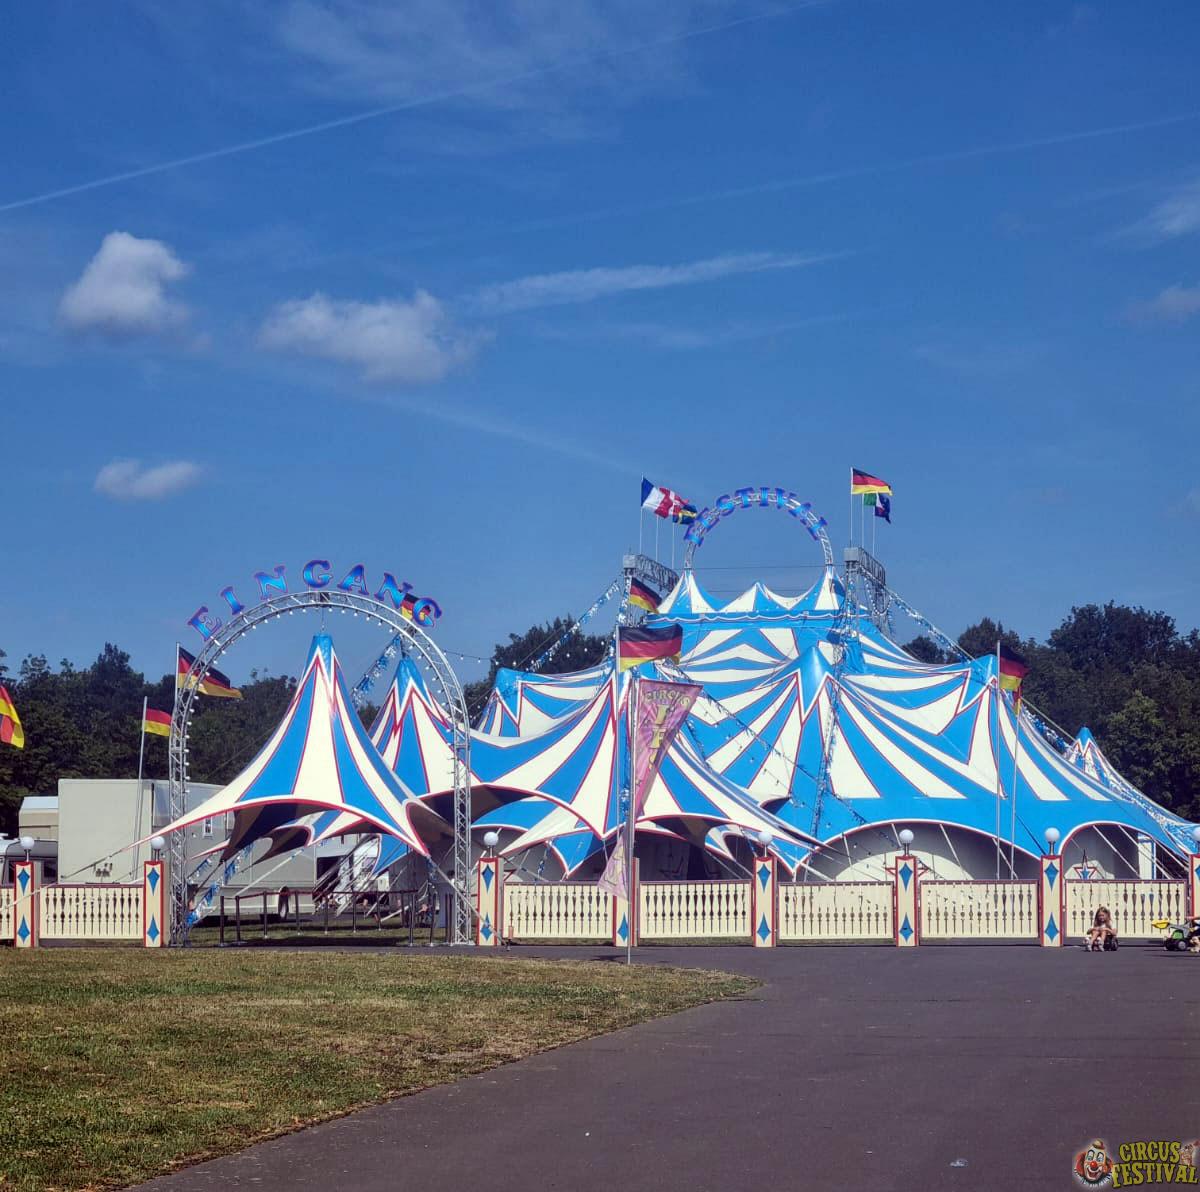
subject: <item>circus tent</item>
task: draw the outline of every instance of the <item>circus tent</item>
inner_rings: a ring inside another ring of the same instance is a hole
[[[164,829],[168,832],[201,820],[233,815],[233,829],[222,851],[226,858],[260,839],[276,836],[269,851],[273,853],[331,835],[372,832],[394,837],[410,848],[427,856],[430,843],[449,835],[445,820],[412,793],[379,756],[353,707],[345,677],[329,636],[321,634],[313,638],[307,665],[278,727],[256,757],[227,786]]]

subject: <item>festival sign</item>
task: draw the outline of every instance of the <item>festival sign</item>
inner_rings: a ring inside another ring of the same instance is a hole
[[[779,508],[801,521],[815,541],[822,542],[827,521],[813,512],[811,502],[801,501],[797,494],[779,487],[742,487],[729,494],[723,494],[716,499],[712,507],[703,508],[684,534],[684,540],[695,546],[701,545],[707,533],[722,520],[740,509],[746,509],[754,506]]]
[[[397,581],[391,573],[383,571],[382,582],[373,593],[367,579],[365,564],[353,565],[331,590],[372,599],[403,613],[424,627],[432,626],[442,614],[439,604],[430,597],[414,597],[411,583]],[[251,605],[289,591],[285,565],[277,565],[270,571],[254,572],[253,581],[258,587],[258,596],[251,599]],[[302,569],[301,576],[305,589],[319,591],[330,588],[334,578],[330,561],[322,559],[311,559]],[[187,621],[207,642],[225,623],[202,604]],[[239,599],[232,585],[227,585],[218,594],[228,607],[230,616],[236,617],[249,607]]]

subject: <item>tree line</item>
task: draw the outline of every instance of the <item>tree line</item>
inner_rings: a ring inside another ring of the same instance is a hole
[[[1070,737],[1088,725],[1112,763],[1132,783],[1165,806],[1188,818],[1200,819],[1200,632],[1181,633],[1169,614],[1111,603],[1075,607],[1045,641],[1024,637],[989,616],[960,633],[957,645],[972,657],[990,654],[1000,640],[1026,657],[1031,669],[1025,681],[1025,698]],[[43,656],[29,656],[11,673],[0,648],[0,681],[8,686],[25,728],[25,749],[0,746],[0,834],[15,835],[19,802],[25,794],[55,794],[59,777],[131,778],[137,775],[140,712],[144,695],[152,708],[171,709],[174,698],[174,675],[151,682],[131,667],[128,654],[108,643],[92,665],[78,670],[64,659],[55,670]],[[189,735],[189,771],[194,781],[221,783],[233,778],[275,729],[294,691],[296,679],[252,671],[239,701],[200,698]],[[534,626],[495,645],[487,676],[465,688],[472,719],[479,717],[500,667],[523,669],[573,623],[569,616]],[[595,665],[603,657],[609,637],[575,633],[542,668],[542,674],[568,673]],[[167,738],[146,736],[145,776],[163,778],[167,768]],[[917,658],[932,663],[952,662],[957,656],[922,635],[905,646]],[[359,709],[365,724],[372,723],[377,709],[369,706]]]

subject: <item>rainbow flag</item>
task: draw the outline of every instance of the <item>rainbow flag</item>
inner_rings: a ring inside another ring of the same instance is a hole
[[[656,593],[646,585],[635,578],[631,577],[628,599],[628,603],[651,613],[658,612],[660,600]]]
[[[172,718],[170,713],[153,709],[147,708],[145,714],[142,727],[143,733],[165,736],[170,736]]]
[[[892,489],[889,483],[879,478],[852,467],[851,490],[852,495],[879,493],[892,496]]]
[[[16,748],[20,749],[24,747],[25,740],[23,728],[15,707],[6,687],[0,684],[0,742],[11,745]]]
[[[196,688],[199,694],[220,698],[242,699],[242,692],[232,686],[231,681],[221,671],[210,667]],[[188,676],[196,657],[180,646],[177,650],[177,689],[183,688],[188,682]]]
[[[631,627],[618,629],[618,665],[621,672],[653,661],[678,660],[682,652],[682,626],[676,623],[662,628]]]

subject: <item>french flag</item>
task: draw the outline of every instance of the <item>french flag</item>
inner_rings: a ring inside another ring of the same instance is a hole
[[[696,509],[679,494],[669,489],[653,484],[643,476],[641,493],[643,509],[649,510],[664,519],[668,518],[678,521],[691,521],[695,517]]]

